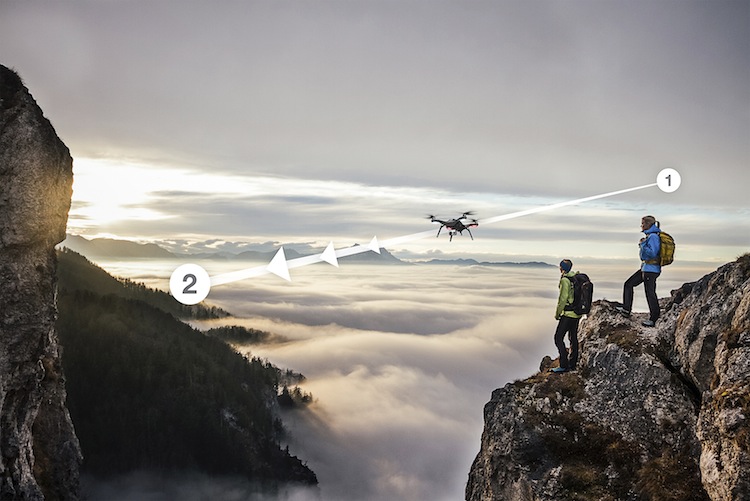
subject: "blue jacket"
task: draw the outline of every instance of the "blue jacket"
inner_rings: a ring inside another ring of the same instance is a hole
[[[645,240],[640,243],[640,258],[642,262],[641,270],[645,272],[661,273],[661,266],[659,262],[661,243],[659,235],[661,231],[655,224],[643,231],[646,235]],[[648,262],[654,260],[658,261],[656,264]]]

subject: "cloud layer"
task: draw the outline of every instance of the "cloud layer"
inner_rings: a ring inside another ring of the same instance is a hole
[[[543,355],[556,355],[552,337],[556,323],[553,317],[559,276],[555,268],[534,269],[416,265],[404,267],[348,265],[339,270],[322,267],[305,268],[291,284],[272,278],[233,284],[212,291],[213,301],[245,318],[231,320],[284,335],[290,342],[249,348],[250,353],[302,372],[308,378],[303,387],[317,399],[307,412],[287,412],[284,420],[291,428],[290,449],[306,460],[320,478],[320,495],[327,500],[442,500],[461,499],[470,464],[479,447],[483,406],[494,389],[536,371]],[[595,298],[620,299],[623,281],[633,271],[627,263],[589,263],[581,260],[573,266],[589,273],[595,283]],[[678,283],[698,278],[703,271],[674,267],[659,281],[659,294],[664,295]],[[643,294],[637,290],[635,309],[646,310]],[[316,493],[300,494],[303,499],[315,499]]]

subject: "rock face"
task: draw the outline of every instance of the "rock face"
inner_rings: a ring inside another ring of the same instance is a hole
[[[55,324],[56,264],[54,245],[64,239],[72,191],[72,160],[70,154],[17,75],[6,67],[0,65],[0,499],[78,499],[78,471],[81,460],[81,452],[65,403],[66,397]]]
[[[596,500],[750,500],[750,253],[677,291],[667,300],[663,300],[663,314],[655,329],[641,327],[642,314],[624,319],[609,302],[599,301],[581,324],[579,336],[581,352],[578,371],[564,374],[542,372],[494,391],[484,410],[485,424],[480,451],[471,468],[465,496],[469,501]]]

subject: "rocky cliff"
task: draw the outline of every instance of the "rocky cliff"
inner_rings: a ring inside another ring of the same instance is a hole
[[[0,499],[78,499],[78,469],[81,458],[79,446],[65,403],[65,390],[56,331],[55,280],[56,258],[53,246],[64,239],[72,191],[72,160],[70,154],[16,73],[0,65]]]
[[[579,335],[581,354],[578,372],[556,374],[546,371],[551,361],[543,362],[540,373],[494,391],[484,410],[485,425],[480,450],[471,468],[465,499],[473,501],[508,500],[750,500],[750,254],[672,293],[672,298],[662,300],[663,314],[656,328],[641,327],[639,314],[627,319],[617,313],[613,304],[603,301],[596,303],[590,315],[582,321]]]

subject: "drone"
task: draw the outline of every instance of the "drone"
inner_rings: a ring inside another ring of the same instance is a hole
[[[441,230],[445,227],[449,229],[450,241],[452,241],[453,236],[457,234],[462,234],[465,229],[468,233],[473,241],[473,236],[470,230],[471,227],[477,227],[479,224],[477,219],[471,219],[467,222],[463,222],[469,219],[467,218],[475,213],[471,211],[468,211],[463,213],[460,217],[446,221],[438,219],[433,215],[426,216],[430,221],[436,223],[440,223],[440,227],[438,230],[436,237],[439,237]]]

